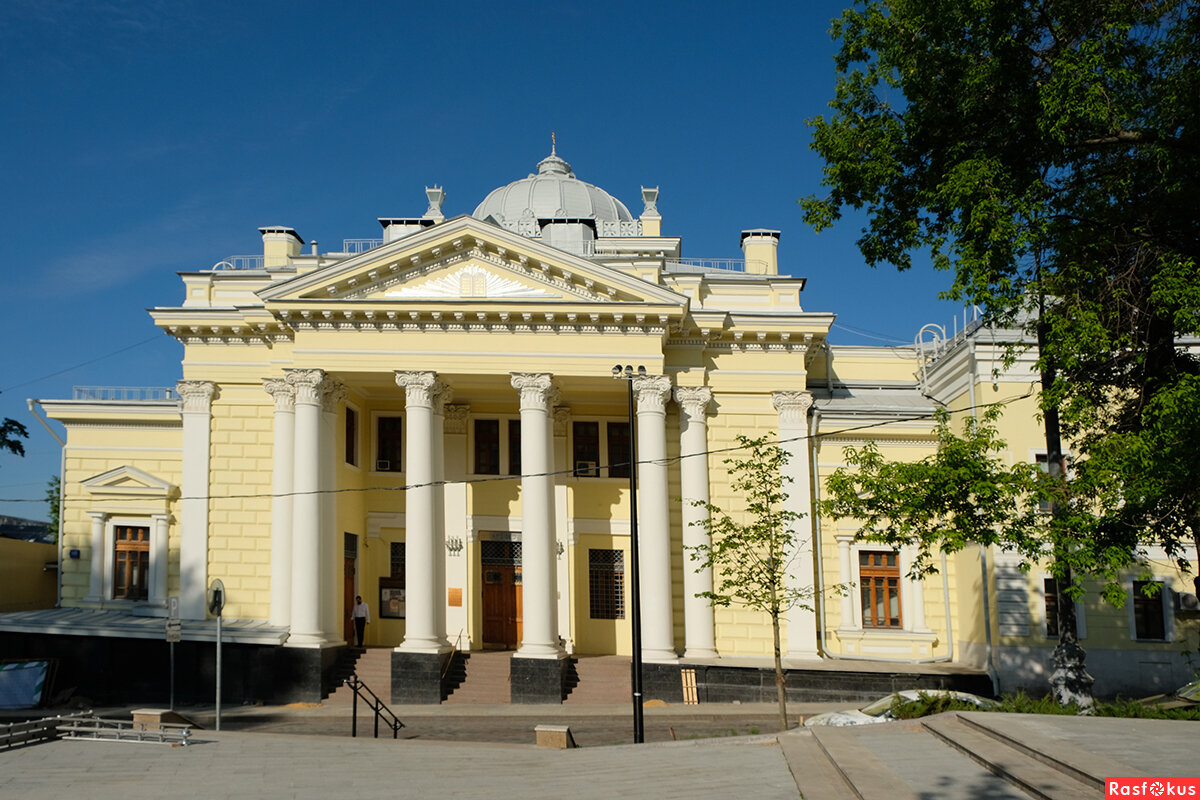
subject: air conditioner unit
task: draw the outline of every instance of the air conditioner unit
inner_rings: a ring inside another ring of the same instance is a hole
[[[1188,593],[1174,592],[1176,610],[1183,612],[1195,612],[1200,611],[1200,601],[1196,594]]]
[[[376,465],[376,471],[384,472],[391,471],[390,466],[390,460],[377,460]]]
[[[597,466],[596,462],[588,461],[576,461],[575,466],[575,476],[597,476]]]

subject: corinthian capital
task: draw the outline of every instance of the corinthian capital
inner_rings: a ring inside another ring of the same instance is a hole
[[[708,387],[694,387],[683,386],[674,388],[674,398],[688,418],[703,420],[707,413],[712,400],[712,390]]]
[[[275,404],[275,411],[280,412],[289,412],[294,411],[295,397],[295,387],[282,378],[268,378],[263,380],[264,390],[273,397]]]
[[[318,405],[322,403],[323,386],[325,379],[325,371],[318,369],[288,369],[286,373],[285,381],[295,389],[295,402],[307,405]]]
[[[448,389],[437,377],[436,373],[427,371],[395,371],[396,384],[405,390],[406,402],[406,407],[422,407],[434,410],[436,401],[438,411],[446,398],[441,395]]]
[[[665,404],[670,394],[671,387],[669,379],[663,375],[637,375],[632,378],[632,385],[637,401],[637,409],[639,413],[646,412],[665,412]]]
[[[556,390],[553,384],[552,375],[548,373],[510,373],[511,384],[520,394],[520,410],[536,410],[547,411],[557,394]]]
[[[348,391],[343,383],[335,379],[327,378],[322,383],[321,390],[322,411],[325,413],[332,413],[336,411],[338,404],[345,400],[348,395]]]
[[[192,380],[182,380],[177,383],[176,391],[182,399],[182,411],[187,412],[209,412],[211,408],[211,403],[216,394],[216,384],[210,381]]]
[[[804,391],[777,391],[772,394],[772,401],[779,414],[780,422],[785,424],[789,423],[793,424],[804,423],[807,419],[808,410],[813,405],[813,398],[810,392]]]

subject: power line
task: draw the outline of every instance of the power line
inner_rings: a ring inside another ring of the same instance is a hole
[[[8,387],[0,391],[4,392],[30,385],[82,368],[143,345],[161,338],[158,334],[146,339],[111,352],[49,374]]]
[[[462,479],[435,481],[420,484],[380,487],[351,487],[298,492],[273,493],[267,492],[217,495],[181,496],[178,500],[204,500],[253,499],[374,492],[404,492],[415,489],[444,486],[478,484],[492,482],[520,480],[525,477],[556,477],[576,474],[576,469],[570,469],[514,475],[480,476]],[[777,440],[780,444],[818,439],[882,427],[893,424],[930,419],[937,415],[935,411],[882,420],[823,433],[809,434]],[[665,465],[691,458],[737,452],[748,448],[740,444],[728,447],[708,449],[700,452],[636,462],[640,464]],[[1022,395],[990,403],[982,403],[964,407],[961,411],[965,412],[1005,405],[1031,397],[1035,394],[1032,384],[1030,390]],[[598,464],[594,469],[629,466],[627,461],[611,464]],[[45,502],[44,498],[34,500],[0,498],[0,502]]]

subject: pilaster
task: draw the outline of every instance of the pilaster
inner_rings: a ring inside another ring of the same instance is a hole
[[[785,507],[800,517],[795,521],[793,551],[789,555],[790,569],[786,577],[789,590],[808,595],[808,606],[815,606],[815,579],[812,510],[811,470],[808,443],[808,414],[813,402],[812,394],[805,391],[777,391],[771,396],[778,413],[780,446],[788,453],[787,463],[783,467],[787,496]],[[788,641],[786,658],[794,660],[818,660],[816,617],[814,609],[795,605],[788,612]]]
[[[207,615],[206,607],[210,473],[211,407],[217,387],[212,381],[178,381],[177,392],[181,398],[182,432],[183,437],[180,515],[180,610],[182,619],[203,620]]]

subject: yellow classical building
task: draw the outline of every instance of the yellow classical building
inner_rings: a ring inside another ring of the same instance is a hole
[[[607,192],[578,178],[553,151],[530,176],[492,191],[469,216],[443,217],[441,188],[426,189],[428,208],[420,218],[381,218],[382,239],[346,241],[339,252],[321,252],[288,226],[261,227],[262,255],[229,257],[210,269],[183,274],[183,303],[151,309],[154,324],[184,345],[183,377],[171,391],[81,392],[74,399],[37,401],[66,430],[60,609],[34,617],[6,616],[0,627],[28,652],[67,654],[66,634],[97,659],[158,659],[170,598],[177,596],[183,643],[206,648],[216,635],[206,593],[214,578],[225,585],[224,629],[242,697],[319,700],[350,634],[347,618],[357,594],[371,606],[366,645],[392,648],[392,696],[395,701],[439,702],[447,665],[456,653],[511,648],[513,701],[558,703],[571,657],[630,653],[630,452],[636,444],[642,645],[650,696],[677,697],[682,669],[695,670],[703,699],[757,698],[758,683],[729,676],[763,668],[772,651],[769,619],[744,609],[713,610],[702,597],[714,576],[695,569],[686,549],[704,540],[697,499],[737,509],[724,465],[739,434],[775,434],[790,453],[790,508],[802,514],[789,580],[816,593],[812,608],[793,608],[786,620],[784,651],[800,696],[855,696],[839,676],[871,676],[905,663],[915,684],[1038,689],[1048,650],[1040,577],[1017,573],[1001,554],[970,552],[948,558],[940,574],[922,583],[906,577],[910,555],[856,540],[853,525],[824,523],[812,510],[824,476],[840,465],[842,447],[874,440],[892,458],[921,457],[933,448],[931,414],[937,401],[968,412],[991,387],[999,350],[977,326],[899,348],[829,346],[832,313],[802,308],[803,279],[780,274],[777,230],[741,231],[741,261],[684,259],[680,239],[665,234],[655,189],[643,188],[639,216]],[[1118,612],[1086,611],[1088,635],[1119,669],[1098,670],[1101,690],[1124,690],[1128,678],[1167,686],[1185,676],[1178,645],[1194,627],[1174,622],[1179,575],[1164,573],[1159,627],[1144,630]],[[1038,429],[1031,399],[1007,416],[1014,458],[1036,458]],[[995,380],[999,393],[1022,394],[1032,379],[1020,366]],[[154,668],[131,685],[153,692],[163,674]],[[628,379],[614,380],[614,365],[634,367]]]

